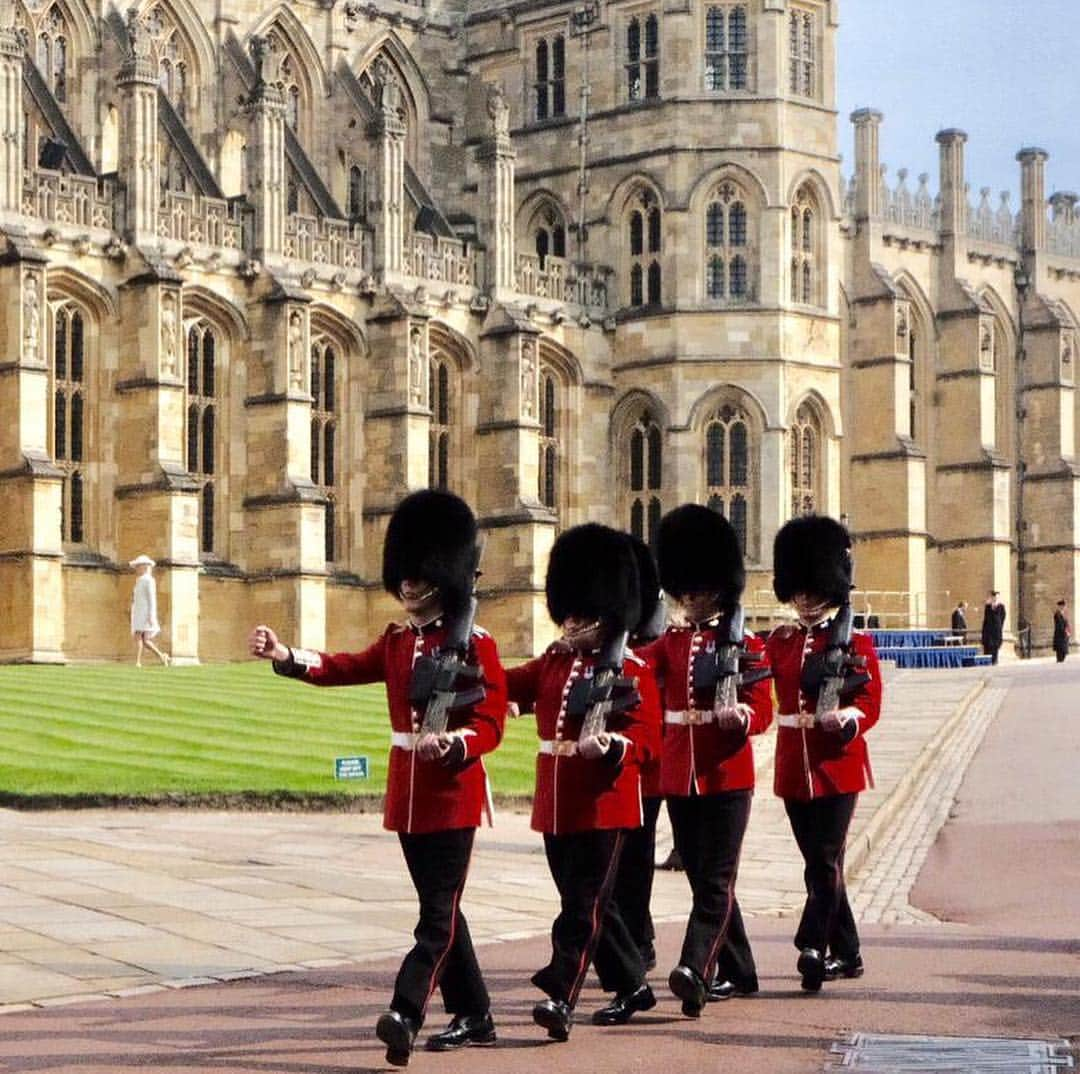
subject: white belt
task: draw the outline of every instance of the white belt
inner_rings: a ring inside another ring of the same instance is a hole
[[[541,740],[539,743],[538,753],[559,756],[572,756],[576,754],[578,743],[572,740]]]
[[[392,732],[391,737],[391,745],[408,751],[412,751],[419,735],[413,732]]]
[[[803,722],[807,716],[811,716],[814,714],[807,713],[803,714],[779,714],[776,718],[777,727],[797,728],[805,726]]]
[[[715,721],[715,713],[711,710],[690,709],[681,711],[665,711],[664,722],[668,724],[694,726],[709,723]]]

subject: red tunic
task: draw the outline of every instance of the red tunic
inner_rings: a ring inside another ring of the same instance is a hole
[[[880,670],[872,641],[867,633],[855,632],[852,638],[852,649],[856,655],[864,657],[871,680],[852,694],[841,698],[842,712],[856,718],[856,736],[846,743],[841,735],[818,727],[802,728],[784,725],[797,714],[815,711],[815,703],[801,691],[802,668],[806,656],[823,651],[827,645],[830,625],[828,621],[809,629],[795,625],[780,626],[773,631],[766,644],[768,658],[773,670],[779,709],[774,785],[775,793],[782,798],[804,800],[859,791],[874,785],[864,733],[878,721],[882,693]]]
[[[302,678],[318,686],[356,685],[381,681],[386,683],[390,722],[396,743],[391,746],[383,824],[388,830],[416,834],[479,826],[487,794],[487,780],[481,757],[495,748],[501,740],[507,704],[505,674],[498,658],[495,642],[485,631],[475,627],[468,660],[481,666],[487,694],[479,704],[450,712],[448,730],[462,731],[467,759],[463,765],[444,765],[440,760],[420,761],[407,739],[419,732],[424,714],[410,707],[408,696],[413,663],[422,654],[434,653],[446,638],[446,628],[438,621],[423,628],[391,624],[373,645],[359,653],[319,654],[319,667],[308,667]]]
[[[662,759],[661,788],[663,794],[673,796],[706,795],[752,788],[755,782],[753,753],[749,737],[764,732],[772,721],[772,699],[770,683],[767,678],[739,692],[739,700],[751,706],[752,714],[746,735],[737,729],[720,729],[713,722],[688,723],[686,713],[693,711],[710,713],[715,699],[693,689],[694,660],[699,652],[715,648],[718,636],[716,625],[670,626],[665,634],[642,650],[642,654],[649,660],[662,684],[665,718]],[[752,653],[763,653],[765,644],[753,634],[747,634],[746,649]]]
[[[603,759],[586,759],[575,753],[564,753],[577,741],[582,720],[566,715],[566,703],[572,683],[591,674],[596,654],[579,654],[556,642],[539,657],[507,672],[509,696],[523,712],[534,711],[541,745],[536,764],[536,785],[531,825],[535,831],[560,835],[579,831],[640,827],[643,821],[640,768],[659,752],[660,708],[656,683],[648,663],[631,653],[626,654],[622,674],[637,679],[641,702],[629,711],[611,717],[607,729],[629,740],[621,765],[614,765]]]

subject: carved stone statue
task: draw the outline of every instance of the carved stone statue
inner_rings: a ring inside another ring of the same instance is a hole
[[[38,278],[32,273],[26,273],[24,277],[23,302],[23,357],[26,362],[39,363],[41,359],[40,342],[40,308],[38,296]]]
[[[271,44],[268,36],[253,36],[249,42],[249,50],[255,69],[255,85],[263,85],[266,81],[266,69],[271,50]]]
[[[509,136],[509,107],[501,87],[495,84],[489,87],[487,99],[487,109],[492,122],[493,132],[496,137]]]
[[[289,317],[288,340],[288,361],[289,385],[291,389],[300,390],[304,389],[303,366],[303,356],[304,352],[303,341],[304,332],[302,315],[298,312],[293,312]]]
[[[530,339],[524,339],[521,345],[521,390],[522,412],[523,416],[529,418],[536,418],[538,385],[535,343]]]
[[[160,326],[161,337],[160,366],[162,375],[170,377],[175,376],[177,372],[177,324],[176,297],[170,293],[166,293],[162,299]]]
[[[144,58],[151,56],[152,40],[151,31],[146,21],[138,13],[134,6],[127,11],[126,22],[130,56],[136,58]]]
[[[385,113],[392,113],[396,115],[401,112],[403,105],[402,91],[394,76],[393,70],[390,65],[383,57],[379,57],[376,61],[373,68],[373,75],[378,97],[379,108]]]
[[[421,327],[415,326],[410,333],[409,356],[409,394],[410,402],[422,405],[424,401],[424,386],[425,382],[424,373],[424,356],[423,333]]]

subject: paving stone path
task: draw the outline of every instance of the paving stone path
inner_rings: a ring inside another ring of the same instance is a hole
[[[181,811],[0,812],[0,1013],[305,969],[327,968],[394,956],[410,947],[416,907],[395,838],[382,830],[376,815],[217,813]],[[884,717],[869,739],[878,788],[862,796],[848,855],[857,905],[867,920],[911,920],[905,898],[921,858],[943,820],[962,771],[1005,691],[986,687],[985,670],[958,672],[897,672],[888,681]],[[479,944],[508,942],[547,933],[557,901],[538,837],[529,830],[527,815],[502,811],[494,829],[480,831],[465,902],[473,936]],[[790,914],[803,900],[801,866],[781,803],[771,795],[773,739],[770,732],[757,743],[759,782],[739,879],[739,900],[750,916]],[[653,909],[661,923],[685,920],[689,895],[682,874],[657,873]]]

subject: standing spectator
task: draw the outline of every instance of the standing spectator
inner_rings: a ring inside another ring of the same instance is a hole
[[[136,666],[141,668],[144,645],[157,655],[163,665],[168,666],[171,662],[170,656],[157,648],[152,639],[160,633],[160,627],[157,616],[156,586],[152,573],[155,562],[147,555],[141,554],[128,564],[136,570],[136,579],[132,597],[130,614],[131,630],[136,640]]]
[[[981,633],[981,642],[984,654],[991,656],[994,666],[998,661],[998,654],[1003,638],[1003,626],[1006,615],[1005,606],[999,601],[999,591],[991,591],[985,603]]]
[[[967,601],[960,601],[954,609],[951,616],[951,631],[953,636],[959,639],[961,643],[965,643],[967,639],[967,632],[968,626],[966,618]]]
[[[1053,646],[1058,664],[1064,661],[1068,653],[1071,630],[1067,615],[1067,603],[1062,599],[1057,602],[1054,619]]]

